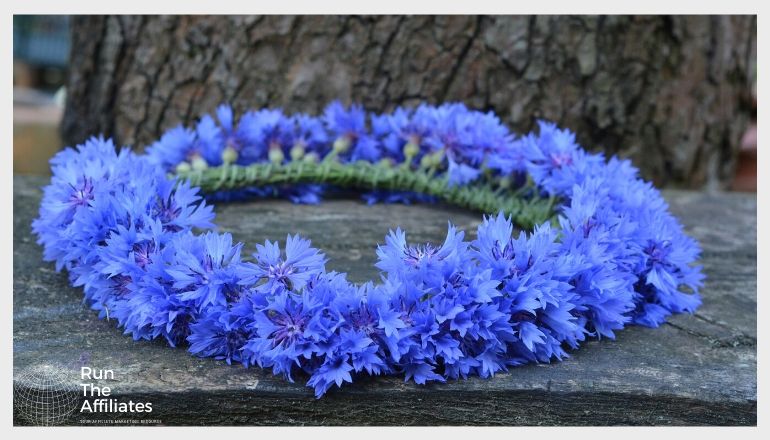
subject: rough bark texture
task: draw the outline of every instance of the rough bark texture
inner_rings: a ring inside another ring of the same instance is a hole
[[[82,304],[82,289],[69,287],[65,273],[55,273],[53,264],[42,262],[42,249],[35,244],[29,225],[37,211],[45,178],[14,177],[13,296],[13,364],[15,378],[35,365],[60,365],[77,384],[79,366],[114,370],[116,377],[108,382],[116,399],[153,403],[152,414],[74,414],[67,423],[119,418],[139,425],[148,419],[169,425],[232,424],[291,425],[755,425],[757,421],[757,300],[756,197],[742,194],[714,195],[676,190],[664,194],[690,234],[702,242],[704,271],[708,277],[703,293],[703,305],[694,316],[678,315],[656,330],[634,326],[619,332],[616,340],[587,341],[564,362],[518,367],[485,381],[477,378],[420,387],[391,376],[358,380],[317,400],[300,375],[293,384],[260,369],[226,365],[223,361],[195,358],[182,349],[173,349],[160,342],[136,342]],[[444,238],[448,218],[472,239],[482,216],[442,206],[366,205],[354,200],[329,200],[318,206],[296,205],[280,201],[261,201],[217,206],[217,224],[250,248],[267,238],[275,240],[296,232],[312,239],[330,258],[327,268],[348,272],[350,279],[357,282],[377,278],[375,249],[389,229],[399,225],[408,231],[410,240],[439,242]],[[15,424],[27,423],[16,414]]]
[[[329,100],[356,101],[375,111],[422,102],[462,101],[475,108],[495,111],[519,134],[534,129],[537,117],[552,120],[575,131],[583,146],[631,157],[646,176],[660,185],[725,186],[732,178],[740,137],[751,115],[750,78],[756,64],[756,16],[612,16],[608,17],[544,16],[358,17],[354,16],[190,17],[75,17],[67,107],[62,129],[65,140],[72,145],[98,133],[116,137],[118,142],[142,147],[179,122],[190,123],[222,102],[231,102],[238,110],[264,106],[282,106],[288,111],[318,112]]]

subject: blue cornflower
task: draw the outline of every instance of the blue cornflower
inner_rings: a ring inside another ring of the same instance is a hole
[[[347,342],[340,342],[344,346],[348,345],[357,349],[351,351],[353,365],[356,372],[365,371],[371,374],[379,374],[390,369],[385,361],[392,356],[398,357],[398,349],[393,353],[389,353],[396,345],[399,339],[399,330],[407,326],[400,318],[401,314],[392,305],[389,297],[383,289],[375,289],[371,282],[357,287],[336,288],[334,292],[330,292],[328,303],[333,315],[339,317],[339,328],[348,332]],[[314,292],[319,289],[313,288]],[[354,339],[359,342],[353,343]]]
[[[282,152],[286,142],[291,139],[294,124],[279,110],[270,110],[250,111],[241,116],[236,125],[232,108],[227,105],[222,105],[217,108],[218,126],[211,116],[206,115],[202,118],[197,127],[197,133],[201,147],[207,153],[207,157],[212,157],[216,161],[210,165],[218,165],[225,160],[242,165],[248,165],[252,163],[268,159],[268,154],[271,149]]]
[[[288,159],[287,154],[293,143],[294,127],[294,122],[279,109],[264,109],[259,111],[250,111],[242,116],[239,123],[239,129],[248,141],[240,150],[237,163],[243,165],[266,160],[276,163],[281,163]]]
[[[201,156],[202,152],[199,145],[196,140],[196,135],[194,131],[186,128],[180,124],[174,128],[165,132],[160,139],[147,148],[147,157],[151,162],[167,171],[173,170],[179,164],[186,161],[192,161],[196,155]]]
[[[223,234],[210,232],[201,236],[188,235],[179,237],[174,243],[175,253],[170,266],[166,270],[173,280],[173,287],[178,290],[178,298],[182,301],[191,301],[199,310],[211,305],[222,306],[238,301],[243,293],[244,289],[239,283],[239,279],[235,272],[241,267],[240,255],[242,243],[233,244],[231,235],[227,233]]]
[[[381,155],[376,141],[367,133],[366,122],[366,113],[360,105],[354,105],[347,109],[337,100],[328,105],[324,111],[324,121],[332,136],[333,142],[332,150],[352,161],[365,160],[373,162],[379,159]]]
[[[265,241],[265,245],[256,245],[257,252],[253,254],[256,263],[247,262],[240,266],[237,271],[243,285],[257,285],[257,290],[266,293],[274,293],[282,288],[300,292],[310,278],[325,271],[325,255],[314,248],[310,247],[310,241],[301,238],[297,235],[287,235],[285,252],[283,256],[277,242]]]
[[[154,199],[150,206],[151,215],[160,221],[165,229],[175,232],[188,230],[195,228],[209,229],[215,225],[211,222],[214,217],[213,208],[209,205],[198,195],[199,189],[191,186],[188,181],[175,181],[165,179],[157,181],[157,187],[151,195]]]
[[[431,135],[433,124],[435,120],[434,107],[425,105],[421,105],[414,110],[398,107],[390,114],[372,115],[372,131],[375,137],[380,139],[384,149],[383,156],[391,158],[396,162],[403,162],[408,159],[410,164],[420,164],[423,157],[432,150],[425,140]],[[440,164],[429,164],[435,167]]]
[[[229,364],[234,361],[241,362],[244,366],[248,366],[249,362],[248,356],[244,355],[244,348],[250,336],[249,327],[253,324],[251,320],[220,306],[209,309],[194,323],[190,325],[190,333],[186,340],[190,343],[188,351],[202,357],[212,357],[216,359],[224,360]]]
[[[224,151],[228,148],[237,154],[248,141],[242,132],[238,131],[234,125],[232,108],[227,105],[221,105],[216,109],[216,113],[219,124],[208,114],[203,116],[196,126],[196,133],[199,144],[209,165],[216,166],[222,164],[222,159]]]
[[[291,148],[288,153],[292,160],[308,159],[306,156],[313,154],[315,159],[325,156],[331,149],[330,143],[331,141],[327,133],[322,120],[319,118],[303,114],[299,114],[292,117],[293,122],[296,126],[291,141]]]
[[[366,114],[363,108],[359,105],[353,105],[347,110],[340,101],[334,101],[327,106],[324,111],[324,121],[328,129],[340,137],[344,137],[351,141],[362,134],[366,131]]]
[[[86,210],[92,205],[97,195],[115,187],[117,178],[114,172],[115,164],[126,160],[130,153],[124,149],[119,156],[112,141],[99,138],[90,138],[85,144],[79,145],[74,149],[68,148],[58,153],[51,159],[52,175],[51,184],[44,188],[38,218],[32,222],[33,231],[38,235],[40,243],[46,245],[44,251],[46,260],[57,260],[57,271],[64,265],[60,249],[67,246],[67,242],[62,240],[77,211]]]
[[[701,303],[701,299],[698,293],[698,289],[702,284],[703,277],[700,267],[691,265],[700,251],[695,241],[681,234],[672,234],[670,239],[659,238],[649,240],[643,250],[644,266],[638,285],[637,307],[634,318],[634,323],[655,327],[659,325],[668,314],[685,312],[692,313]],[[691,291],[686,293],[682,289],[683,285]],[[661,236],[666,237],[668,234],[661,230]],[[660,307],[664,309],[666,313],[661,312]]]
[[[512,224],[501,213],[495,218],[487,218],[478,229],[478,238],[474,243],[475,251],[481,260],[489,265],[493,275],[501,280],[501,293],[511,299],[510,312],[521,343],[516,352],[522,358],[547,362],[552,356],[561,357],[566,355],[561,347],[561,342],[565,341],[574,346],[583,338],[583,328],[578,325],[577,318],[573,311],[576,307],[573,287],[563,279],[563,273],[569,273],[569,260],[559,259],[557,236],[547,223],[539,227],[529,236],[523,232],[515,239],[511,236]]]
[[[589,154],[580,148],[576,142],[574,133],[567,130],[559,130],[555,124],[542,121],[538,122],[540,131],[539,135],[530,134],[515,143],[514,148],[522,150],[527,171],[538,185],[549,194],[556,195],[569,194],[574,184],[579,184],[591,175],[594,170],[604,162],[602,154]]]
[[[429,243],[409,246],[406,241],[406,234],[399,228],[390,232],[386,239],[386,245],[378,246],[377,253],[379,260],[375,265],[387,274],[398,279],[419,280],[429,284],[442,276],[446,268],[459,265],[467,261],[468,249],[468,244],[463,241],[464,232],[458,232],[450,223],[445,241],[440,247]]]
[[[477,179],[481,172],[479,169],[467,165],[463,163],[458,163],[452,158],[448,159],[449,166],[447,171],[448,175],[448,181],[451,186],[463,186]]]
[[[444,151],[447,159],[448,172],[450,180],[453,184],[465,184],[476,179],[483,166],[500,167],[504,163],[502,154],[511,149],[512,138],[507,129],[493,113],[483,113],[467,109],[463,104],[453,103],[440,106],[432,110],[425,117],[430,120],[434,128],[425,138],[426,145],[433,151]]]
[[[349,355],[339,355],[341,356],[330,357],[315,371],[308,382],[308,385],[315,388],[316,397],[319,398],[335,383],[340,388],[343,382],[352,382],[352,378],[350,373],[354,368],[349,361]]]
[[[319,333],[310,326],[324,310],[323,303],[306,292],[300,295],[292,293],[285,289],[281,289],[267,299],[267,305],[256,310],[254,316],[255,333],[244,347],[245,353],[252,361],[264,368],[272,368],[274,375],[282,374],[292,382],[292,369],[301,365],[302,359],[310,359],[321,352],[322,346],[333,330],[324,327]]]

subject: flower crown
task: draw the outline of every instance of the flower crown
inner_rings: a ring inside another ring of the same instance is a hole
[[[59,152],[51,161],[52,175],[33,226],[47,261],[55,261],[57,270],[67,269],[72,286],[83,286],[87,304],[137,339],[164,338],[172,347],[185,343],[192,354],[267,368],[291,381],[295,373],[306,372],[317,397],[359,375],[399,374],[420,384],[475,375],[485,378],[514,365],[562,359],[588,337],[611,337],[628,323],[656,327],[671,313],[692,312],[700,305],[701,267],[694,264],[701,251],[669,211],[657,189],[640,179],[630,161],[585,152],[576,144],[574,134],[542,121],[538,133],[516,139],[494,114],[470,110],[461,104],[399,108],[388,114],[367,114],[359,105],[346,108],[335,101],[318,117],[267,109],[247,112],[236,121],[230,106],[219,106],[215,119],[206,114],[194,128],[172,128],[142,154],[116,149],[111,141],[93,137],[84,144]],[[231,234],[215,232],[213,208],[198,194],[201,187],[209,201],[276,195],[301,203],[318,203],[324,193],[341,188],[362,188],[367,202],[443,201],[487,213],[472,242],[450,224],[444,244],[409,244],[402,230],[391,231],[377,250],[381,283],[352,284],[343,273],[327,271],[325,255],[298,236],[288,236],[284,246],[268,241],[242,259],[242,243],[233,244]]]

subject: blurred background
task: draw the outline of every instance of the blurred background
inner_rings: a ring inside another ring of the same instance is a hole
[[[13,16],[14,174],[49,174],[48,159],[63,146],[82,142],[88,135],[101,133],[140,148],[179,122],[189,123],[221,102],[231,102],[237,110],[265,106],[282,106],[288,111],[316,112],[331,99],[362,103],[368,110],[387,111],[398,105],[460,101],[483,110],[493,110],[518,134],[533,129],[537,118],[549,119],[575,131],[581,145],[632,159],[646,178],[663,187],[756,191],[756,17],[558,17],[466,17],[303,17]]]
[[[13,148],[14,173],[35,174],[49,174],[48,159],[64,145],[59,133],[59,125],[62,119],[65,90],[65,82],[70,51],[70,21],[68,16],[13,16],[13,97],[14,101],[13,114],[14,143]]]

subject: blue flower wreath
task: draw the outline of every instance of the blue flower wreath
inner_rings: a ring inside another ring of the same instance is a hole
[[[113,318],[134,340],[164,338],[172,347],[185,343],[192,354],[267,368],[291,381],[293,375],[304,370],[317,397],[359,375],[401,374],[419,384],[475,375],[486,378],[511,366],[562,359],[588,337],[609,337],[629,323],[657,327],[670,313],[693,312],[701,302],[697,292],[702,283],[698,244],[686,235],[658,191],[637,176],[637,170],[627,161],[584,152],[570,132],[541,121],[538,133],[516,139],[494,114],[473,111],[460,104],[426,105],[379,115],[332,102],[321,117],[264,110],[247,112],[236,121],[229,106],[219,106],[215,119],[206,114],[193,129],[180,126],[165,133],[144,155],[117,149],[110,140],[95,137],[74,149],[64,149],[51,160],[53,174],[33,225],[46,260],[67,269],[72,285],[84,287],[85,301],[104,318]],[[277,195],[302,203],[318,203],[324,192],[367,181],[366,201],[403,202],[445,199],[496,214],[498,201],[507,196],[508,212],[485,217],[472,242],[450,224],[444,244],[409,244],[402,230],[391,231],[377,251],[381,283],[351,284],[343,274],[325,270],[325,255],[298,236],[288,236],[284,247],[268,240],[248,258],[241,257],[242,243],[233,244],[231,234],[213,232],[214,209],[200,195],[196,183],[206,190],[209,201]]]

